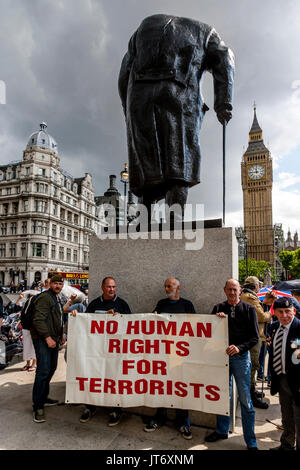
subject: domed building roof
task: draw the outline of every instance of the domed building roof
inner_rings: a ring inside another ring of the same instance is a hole
[[[53,152],[57,153],[57,144],[55,140],[53,138],[47,131],[47,125],[44,121],[40,125],[40,130],[33,133],[29,138],[27,146],[39,146],[46,147],[50,148]]]

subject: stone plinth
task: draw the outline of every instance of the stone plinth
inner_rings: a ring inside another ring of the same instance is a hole
[[[177,277],[181,283],[181,296],[192,301],[195,307],[196,312],[200,314],[209,314],[216,303],[223,301],[225,297],[223,289],[227,278],[238,278],[238,250],[236,238],[233,228],[219,227],[205,222],[204,227],[212,226],[212,228],[198,228],[195,233],[190,229],[186,230],[181,239],[174,239],[179,233],[171,232],[171,239],[162,239],[167,235],[163,230],[151,235],[159,239],[152,239],[149,233],[143,233],[144,238],[148,234],[148,239],[137,239],[125,238],[126,234],[119,234],[125,239],[100,239],[96,236],[91,237],[90,244],[89,299],[93,299],[101,294],[101,282],[104,277],[111,276],[116,279],[118,295],[127,301],[133,313],[147,313],[153,311],[158,300],[165,297],[164,284],[165,279],[172,276]],[[193,424],[215,427],[215,415],[192,411],[191,416]],[[193,237],[193,232],[197,236],[198,244],[201,249],[187,249],[188,243],[191,248],[193,242],[186,237]],[[155,410],[148,409],[141,411],[146,414],[153,414]]]

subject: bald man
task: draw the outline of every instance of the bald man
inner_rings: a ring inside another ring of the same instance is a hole
[[[156,305],[154,313],[196,313],[193,304],[188,300],[183,298],[179,296],[180,287],[180,283],[178,279],[174,277],[171,277],[166,280],[164,285],[167,297],[167,298],[160,300]]]
[[[243,431],[244,437],[248,450],[258,450],[255,433],[255,411],[251,400],[250,387],[251,362],[250,357],[250,350],[259,340],[259,332],[256,312],[254,307],[240,299],[241,291],[241,287],[238,281],[234,279],[228,279],[225,285],[224,290],[227,300],[214,306],[212,313],[221,319],[228,318],[228,334],[229,344],[225,352],[229,357],[229,373],[230,395],[231,397],[232,383],[232,377],[234,376],[240,401]],[[215,442],[221,439],[228,439],[230,424],[230,416],[217,415],[217,426],[216,430],[205,438],[205,442]]]
[[[190,313],[196,313],[193,304],[188,300],[179,296],[180,287],[180,283],[178,279],[174,277],[169,277],[164,284],[165,290],[167,297],[158,302],[155,308],[154,313],[158,314],[163,313],[181,314]],[[190,421],[188,417],[188,410],[176,409],[176,424],[184,439],[192,439],[192,434],[190,428]],[[167,419],[167,410],[164,408],[159,408],[154,416],[144,429],[147,432],[152,432],[166,423]]]

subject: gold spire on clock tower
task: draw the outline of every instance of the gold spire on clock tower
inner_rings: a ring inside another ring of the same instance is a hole
[[[256,105],[254,102],[254,113],[253,122],[249,134],[249,138],[248,147],[243,156],[241,167],[242,185],[243,193],[244,227],[245,232],[248,238],[248,257],[269,262],[270,264],[274,265],[274,236],[272,212],[272,186],[273,180],[272,159],[269,151],[263,141],[263,133],[258,121],[256,113]]]

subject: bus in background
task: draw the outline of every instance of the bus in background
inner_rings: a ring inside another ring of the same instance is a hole
[[[88,289],[88,282],[89,276],[88,272],[80,272],[82,273],[51,271],[48,272],[48,276],[49,278],[52,276],[56,274],[61,274],[63,278],[67,281],[69,285],[76,288],[81,290]]]

